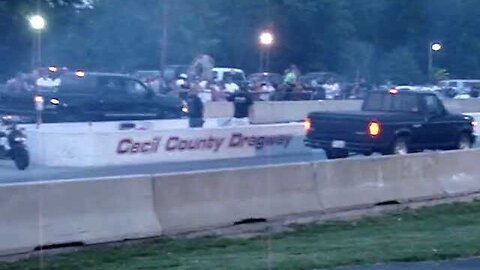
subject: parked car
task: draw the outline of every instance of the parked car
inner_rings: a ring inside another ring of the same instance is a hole
[[[189,67],[188,65],[168,65],[165,67],[164,74],[164,78],[166,82],[169,82],[174,80],[177,79],[180,74],[184,73],[188,73]],[[139,70],[132,73],[132,76],[136,78],[151,77],[161,77],[161,70]]]
[[[37,89],[33,92],[25,91],[20,92],[0,91],[0,112],[20,116],[28,122],[32,122],[36,114],[34,102],[42,102],[44,109],[42,113],[44,122],[104,121],[115,120],[129,120],[162,119],[180,118],[187,110],[183,102],[175,96],[161,95],[156,94],[140,81],[132,77],[123,74],[87,72],[80,71],[78,72],[67,72],[59,75],[61,83],[58,87],[46,89]]]
[[[307,131],[305,142],[308,147],[324,149],[329,159],[340,158],[345,158],[351,153],[358,153],[368,155],[377,152],[384,154],[404,154],[431,149],[464,149],[471,148],[475,141],[474,130],[476,123],[472,117],[448,112],[437,95],[429,91],[419,91],[415,90],[401,91],[395,89],[387,91],[373,91],[369,93],[364,101],[361,111],[340,113],[332,112],[313,112],[309,114],[305,124]]]
[[[456,79],[454,80],[444,80],[439,82],[439,86],[440,88],[439,92],[444,96],[452,98],[458,95],[470,95],[473,89],[477,89],[476,90],[480,89],[480,80],[476,80],[470,79],[466,80],[462,79]]]
[[[248,81],[243,70],[236,68],[232,68],[216,67],[212,69],[212,70],[214,74],[215,81],[225,81],[227,77],[231,77],[234,83],[235,82],[240,88],[244,89],[248,89]]]

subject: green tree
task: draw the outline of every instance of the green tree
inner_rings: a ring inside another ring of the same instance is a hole
[[[396,84],[410,84],[421,83],[424,76],[420,70],[418,65],[412,52],[408,48],[400,47],[393,50],[385,56],[380,65],[381,69],[380,78],[384,81],[390,81]]]

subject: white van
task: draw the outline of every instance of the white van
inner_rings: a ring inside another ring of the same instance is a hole
[[[239,82],[243,83],[246,81],[246,77],[244,72],[242,69],[234,68],[227,68],[217,67],[212,69],[213,72],[215,77],[215,81],[223,81],[225,80],[227,76],[231,76],[234,82],[238,83]]]
[[[453,89],[457,95],[460,94],[469,94],[473,87],[474,88],[480,89],[480,80],[472,79],[455,79],[453,80],[444,80],[439,82],[439,84],[440,88],[445,89]]]

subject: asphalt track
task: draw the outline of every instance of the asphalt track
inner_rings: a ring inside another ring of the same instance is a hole
[[[268,157],[244,158],[233,159],[186,162],[166,163],[148,164],[125,166],[98,167],[78,168],[50,168],[46,167],[32,166],[25,171],[20,171],[16,169],[12,161],[4,160],[0,161],[0,183],[47,181],[100,177],[150,174],[171,173],[215,169],[234,168],[259,166],[273,164],[279,164],[325,160],[325,156],[323,151],[316,151],[311,154]]]
[[[361,267],[353,267],[339,268],[336,270],[480,270],[480,258],[474,258],[476,259],[460,260],[440,262],[433,262],[411,263],[399,263],[387,265],[380,265]]]
[[[232,159],[201,161],[192,161],[169,163],[160,163],[124,166],[96,167],[81,168],[53,167],[48,167],[32,166],[25,171],[20,171],[15,168],[13,161],[0,160],[0,184],[8,183],[21,182],[49,181],[100,177],[121,176],[149,174],[175,173],[204,170],[249,167],[277,164],[286,164],[300,162],[308,162],[326,160],[325,153],[321,150],[316,150],[309,154],[266,157],[240,158]],[[358,155],[349,158],[373,158]],[[478,148],[480,145],[477,141],[475,148]],[[372,155],[374,157],[379,155]]]

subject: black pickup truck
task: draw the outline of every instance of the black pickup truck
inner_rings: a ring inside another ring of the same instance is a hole
[[[0,113],[20,116],[23,122],[35,122],[35,101],[43,101],[44,107],[42,113],[44,122],[114,121],[123,120],[136,120],[181,118],[187,110],[184,104],[178,97],[166,95],[156,94],[141,82],[132,77],[120,74],[76,71],[78,72],[65,72],[58,75],[59,80],[58,86],[43,88],[38,87],[31,91],[16,91],[5,89],[0,89]]]
[[[310,147],[324,149],[328,159],[346,158],[350,153],[369,155],[376,152],[386,155],[393,154],[404,154],[422,151],[426,149],[436,150],[465,149],[471,148],[475,141],[474,126],[477,124],[471,116],[450,113],[446,110],[441,101],[434,93],[421,91],[400,91],[393,89],[386,91],[373,91],[365,98],[361,111],[339,113],[333,112],[311,112],[305,121],[306,135],[305,144]]]

